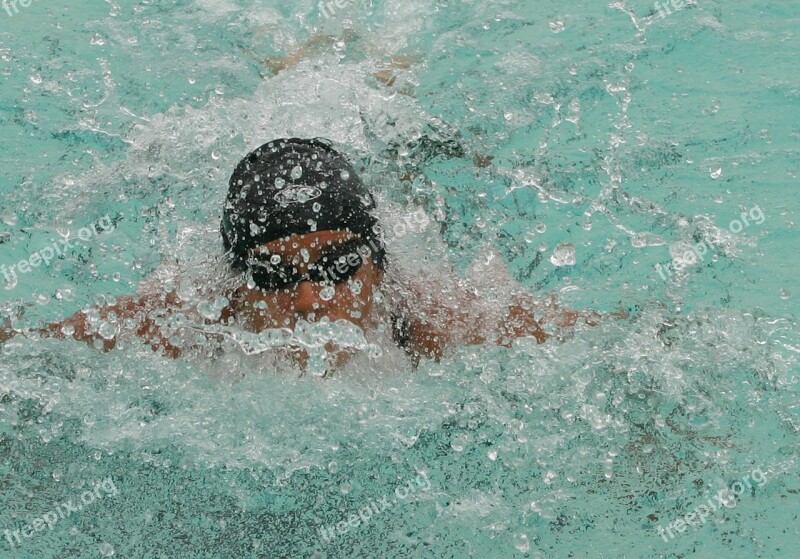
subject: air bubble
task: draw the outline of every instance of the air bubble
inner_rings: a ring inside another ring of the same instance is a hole
[[[340,173],[340,175],[341,179],[346,181],[347,180],[350,178],[350,174],[349,171],[345,170]]]
[[[281,256],[276,254],[273,254],[270,258],[270,263],[274,265],[278,265],[281,261]]]
[[[303,174],[303,167],[298,165],[293,168],[290,175],[293,180],[296,180],[301,178]]]
[[[285,182],[286,182],[283,178],[279,177],[277,177],[274,182],[275,187],[279,189],[281,189],[285,186]]]
[[[711,172],[710,177],[715,180],[720,177],[722,173],[722,169],[721,167],[716,170]]]

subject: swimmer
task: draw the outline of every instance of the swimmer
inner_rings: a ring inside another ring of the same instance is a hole
[[[301,319],[310,323],[346,321],[367,332],[388,321],[395,342],[418,362],[420,358],[440,359],[451,347],[491,343],[510,346],[514,339],[529,336],[541,344],[548,338],[535,311],[560,327],[573,326],[580,318],[593,325],[598,314],[558,309],[552,301],[538,302],[526,293],[517,294],[502,308],[488,308],[474,291],[463,289],[457,279],[446,289],[425,290],[425,284],[405,285],[389,277],[383,230],[375,215],[375,200],[347,159],[326,140],[293,138],[271,141],[248,154],[234,169],[223,209],[221,231],[226,263],[237,282],[222,294],[227,302],[216,320],[200,318],[200,326],[216,324],[255,333],[276,328],[293,330]],[[43,336],[81,340],[107,352],[115,347],[118,336],[103,338],[97,330],[98,318],[117,324],[134,324],[132,331],[157,351],[178,358],[182,351],[162,330],[164,319],[177,313],[196,318],[190,303],[181,299],[176,290],[165,292],[120,297],[111,305],[94,307],[92,321],[85,311],[36,331]],[[0,343],[17,334],[7,325],[0,329]],[[297,360],[303,365],[305,358],[300,351]],[[388,304],[390,312],[377,312]]]

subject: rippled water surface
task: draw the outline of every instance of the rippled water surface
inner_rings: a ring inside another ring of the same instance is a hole
[[[604,321],[540,346],[524,338],[511,347],[465,347],[416,368],[397,350],[385,346],[329,378],[298,374],[230,345],[222,358],[169,360],[132,341],[107,354],[74,342],[17,338],[0,355],[1,558],[486,558],[797,557],[798,548],[798,286],[797,180],[800,163],[800,83],[797,72],[800,8],[794,2],[696,2],[661,12],[647,1],[613,2],[515,0],[353,1],[331,9],[310,1],[194,0],[122,2],[35,0],[27,7],[0,6],[0,266],[14,263],[107,216],[115,226],[75,245],[65,256],[0,285],[1,311],[22,329],[151,285],[177,287],[192,296],[222,252],[218,226],[229,173],[247,151],[277,136],[325,136],[344,147],[380,200],[387,222],[420,207],[433,219],[425,234],[397,239],[394,258],[424,282],[436,277],[445,260],[488,293],[508,285],[500,255],[512,277],[538,296],[553,294],[570,307],[630,311],[630,319]],[[314,36],[324,36],[299,64],[276,73],[274,59],[290,55]],[[374,75],[393,54],[407,62],[386,85]],[[59,518],[16,542],[12,533],[52,512]],[[703,505],[709,514],[680,531],[674,523]],[[150,275],[174,267],[182,278]]]

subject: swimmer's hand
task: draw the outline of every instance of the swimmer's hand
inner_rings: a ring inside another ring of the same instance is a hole
[[[603,319],[610,318],[624,319],[630,316],[623,308],[616,312],[610,313],[603,313],[592,309],[584,310],[577,310],[560,307],[556,302],[555,297],[549,297],[542,303],[536,303],[543,315],[542,324],[551,324],[560,330],[574,327],[581,322],[592,327],[597,326]]]
[[[168,315],[182,311],[182,303],[174,292],[166,294],[149,294],[125,296],[117,298],[114,304],[94,308],[101,320],[119,324],[125,321],[131,321],[134,326],[134,334],[151,346],[154,351],[162,351],[165,355],[175,358],[180,356],[180,348],[173,346],[162,332],[159,326]],[[63,339],[71,339],[84,342],[105,352],[112,350],[115,346],[121,330],[118,326],[116,334],[110,337],[102,337],[85,312],[81,311],[59,322],[52,323],[43,328],[33,331],[44,337]]]
[[[379,83],[385,86],[390,87],[394,86],[397,78],[396,70],[404,70],[410,68],[412,64],[420,62],[422,58],[418,55],[409,56],[399,55],[386,55],[384,59],[376,62],[375,67],[379,69],[373,75]],[[407,94],[411,94],[405,88],[401,92]]]
[[[14,337],[16,333],[13,329],[10,320],[6,320],[0,327],[0,345]]]
[[[407,306],[401,310],[407,324],[407,338],[408,346],[415,355],[439,360],[448,348],[466,345],[482,345],[486,343],[495,343],[509,348],[514,340],[523,337],[534,337],[540,344],[545,342],[549,336],[534,317],[532,298],[519,297],[498,312],[487,311],[487,303],[476,295],[460,291],[455,297],[444,300],[436,300],[421,293],[418,287],[414,286],[410,291],[417,292],[419,299],[425,301],[423,306]]]
[[[544,332],[541,325],[534,317],[532,312],[526,305],[520,304],[512,304],[508,309],[507,316],[503,319],[498,327],[500,334],[497,343],[505,347],[510,347],[515,339],[525,337],[531,336],[535,338],[539,344],[544,343],[547,339],[550,336]]]

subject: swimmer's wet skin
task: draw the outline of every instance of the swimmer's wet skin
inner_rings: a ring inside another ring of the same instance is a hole
[[[509,346],[515,338],[533,336],[541,344],[548,338],[533,313],[545,306],[526,294],[518,295],[507,307],[489,315],[478,296],[460,290],[449,294],[427,293],[423,285],[406,286],[400,290],[387,279],[387,262],[380,225],[374,215],[375,201],[346,158],[325,139],[292,139],[273,140],[250,153],[239,163],[233,173],[223,211],[221,230],[227,262],[241,277],[240,286],[225,294],[230,302],[215,323],[238,326],[254,333],[270,328],[294,328],[300,318],[313,323],[323,318],[349,321],[365,331],[376,327],[381,317],[373,311],[376,292],[380,287],[401,295],[389,314],[395,342],[415,358],[440,358],[448,347],[488,343]],[[191,311],[174,291],[157,296],[149,295],[120,297],[115,304],[96,309],[103,320],[114,313],[119,321],[132,318],[136,325],[135,333],[155,349],[175,358],[182,352],[161,333],[158,322],[169,314]],[[80,340],[107,351],[116,346],[116,337],[105,339],[93,331],[86,313],[81,313],[37,331],[42,335]],[[553,313],[554,306],[548,304],[549,319],[559,326],[568,327],[583,317],[589,325],[597,315],[566,310]],[[0,330],[0,343],[16,333],[7,326]],[[357,285],[358,289],[336,287]]]

